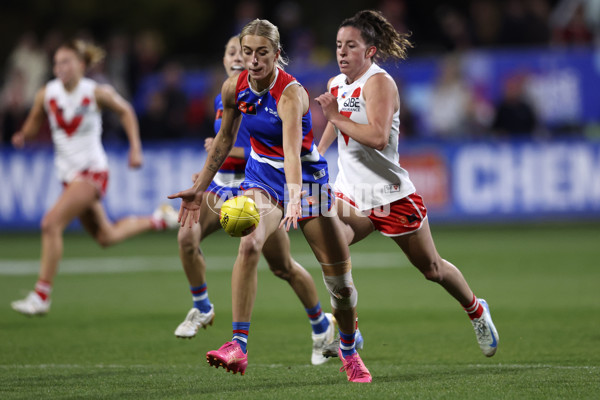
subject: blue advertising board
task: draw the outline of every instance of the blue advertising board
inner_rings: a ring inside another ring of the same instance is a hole
[[[431,220],[452,223],[496,221],[567,220],[600,220],[600,144],[583,141],[543,142],[472,142],[444,144],[440,143],[406,142],[401,144],[400,162],[409,172],[418,192],[424,196]],[[148,215],[161,203],[170,202],[178,208],[179,202],[167,200],[167,195],[192,186],[191,175],[202,168],[206,155],[199,143],[146,146],[144,153],[144,166],[136,171],[127,167],[127,150],[120,147],[108,147],[110,176],[107,194],[103,200],[108,214],[113,220],[128,215]],[[61,193],[62,187],[56,178],[53,167],[53,154],[50,148],[20,151],[4,148],[0,152],[0,230],[37,229],[45,211],[49,209]],[[332,181],[337,173],[336,152],[333,148],[327,155]]]

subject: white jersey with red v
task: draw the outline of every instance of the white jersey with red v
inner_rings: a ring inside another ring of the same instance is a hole
[[[49,119],[55,151],[55,161],[60,181],[69,182],[79,173],[86,170],[95,171],[103,171],[108,169],[107,157],[101,143],[102,125],[101,112],[96,102],[95,94],[96,82],[87,78],[82,78],[73,90],[67,91],[60,79],[55,79],[47,83],[45,90],[44,107]]]

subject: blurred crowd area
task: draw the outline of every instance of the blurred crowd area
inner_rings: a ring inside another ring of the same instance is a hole
[[[214,98],[226,76],[222,66],[223,44],[253,18],[267,18],[279,26],[284,52],[290,60],[289,72],[300,75],[311,70],[313,79],[305,84],[313,98],[325,90],[327,79],[338,73],[335,61],[335,34],[341,21],[362,9],[378,9],[401,32],[411,33],[412,48],[407,63],[420,60],[436,72],[428,80],[428,95],[424,98],[402,71],[392,74],[398,83],[401,97],[401,133],[404,138],[462,139],[473,137],[535,137],[545,139],[564,134],[598,137],[598,121],[570,119],[557,125],[546,124],[534,97],[544,93],[525,70],[499,77],[501,90],[493,96],[483,96],[471,77],[474,53],[508,51],[524,54],[529,50],[586,48],[597,54],[600,48],[600,0],[511,0],[417,1],[397,0],[327,2],[305,1],[234,1],[154,0],[123,2],[60,0],[53,2],[24,0],[20,2],[4,2],[0,20],[2,39],[0,50],[0,132],[3,145],[9,145],[12,134],[20,128],[38,90],[52,77],[52,57],[55,50],[66,39],[77,37],[96,43],[107,51],[105,60],[89,72],[89,76],[101,83],[109,83],[136,107],[143,140],[182,140],[213,136]],[[114,114],[104,117],[104,141],[124,141],[125,137]],[[317,105],[312,103],[316,137],[321,133],[325,123]],[[47,125],[38,136],[41,141],[51,141]],[[391,72],[398,66],[393,64],[387,69]]]

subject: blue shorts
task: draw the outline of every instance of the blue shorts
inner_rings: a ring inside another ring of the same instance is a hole
[[[205,192],[211,192],[219,196],[223,202],[231,198],[235,197],[242,194],[241,188],[237,187],[232,187],[222,186],[218,185],[213,182],[211,182]]]
[[[299,220],[314,218],[323,215],[327,216],[334,203],[334,195],[328,183],[328,177],[327,164],[324,160],[320,162],[302,163],[303,181],[301,190],[307,193],[301,198],[302,212],[302,216]],[[283,170],[275,168],[268,164],[262,163],[250,157],[246,165],[246,176],[241,185],[242,190],[259,189],[275,200],[285,211],[289,200],[289,196],[286,186],[285,174]]]

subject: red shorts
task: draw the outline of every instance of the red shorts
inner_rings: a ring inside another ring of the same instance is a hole
[[[362,211],[363,215],[369,218],[376,230],[386,236],[398,236],[410,233],[420,229],[427,215],[427,210],[420,195],[414,193],[389,204],[369,210]],[[356,204],[342,193],[336,192],[336,197],[342,200],[356,208]]]
[[[101,198],[105,196],[108,182],[109,175],[108,171],[93,171],[85,170],[78,173],[72,181],[80,180],[84,180],[90,183],[97,189],[98,193]],[[63,187],[67,187],[69,183],[63,182]]]

